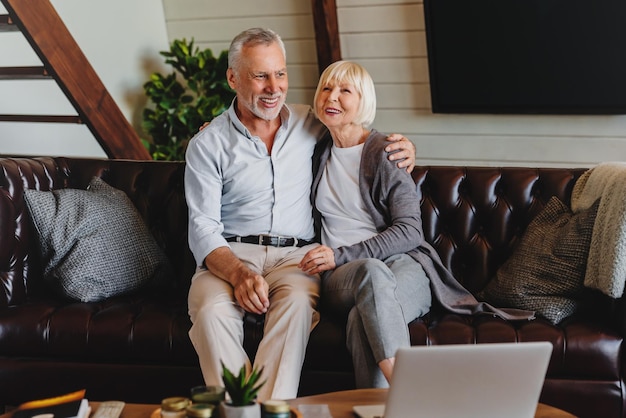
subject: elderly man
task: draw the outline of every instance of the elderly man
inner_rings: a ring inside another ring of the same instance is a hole
[[[312,157],[315,144],[327,131],[315,117],[309,106],[285,104],[288,85],[285,48],[279,36],[271,30],[254,28],[244,31],[232,40],[229,52],[228,84],[236,91],[236,97],[227,112],[216,118],[190,141],[186,156],[185,190],[189,211],[189,244],[199,267],[193,278],[189,294],[189,312],[193,325],[189,334],[198,354],[206,385],[222,385],[220,360],[232,371],[245,365],[248,371],[252,366],[243,348],[243,317],[246,312],[265,315],[264,336],[257,350],[254,365],[265,367],[264,378],[268,380],[259,393],[259,400],[292,398],[297,396],[300,373],[310,332],[318,321],[319,276],[306,274],[297,267],[301,259],[315,244],[311,203],[309,198],[312,179]],[[398,160],[400,168],[412,168],[415,158],[415,149],[409,141],[396,134],[387,148],[396,152],[390,158]]]

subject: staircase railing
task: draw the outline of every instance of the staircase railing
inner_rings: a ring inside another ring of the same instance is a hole
[[[0,122],[28,122],[81,123],[87,126],[108,157],[117,159],[121,158],[143,160],[152,159],[137,134],[114,101],[49,0],[1,0],[9,15],[0,15],[0,32],[20,31],[41,60],[44,66],[24,67],[8,67],[0,68],[0,80],[54,79],[77,112],[77,116],[53,115],[0,115]]]

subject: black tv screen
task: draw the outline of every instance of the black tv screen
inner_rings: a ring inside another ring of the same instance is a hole
[[[431,94],[433,112],[442,113],[570,114],[626,114],[626,0],[424,0]]]

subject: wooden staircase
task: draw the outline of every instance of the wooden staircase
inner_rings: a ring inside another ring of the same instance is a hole
[[[49,0],[0,0],[9,15],[0,15],[0,32],[18,31],[22,33],[42,62],[44,66],[26,67],[8,67],[0,68],[0,80],[54,79],[76,110],[78,116],[54,115],[0,115],[0,122],[82,123],[88,127],[109,158],[123,159],[148,160],[152,158],[142,143],[136,132],[122,113],[59,16]]]

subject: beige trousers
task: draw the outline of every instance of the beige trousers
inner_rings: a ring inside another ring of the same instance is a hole
[[[248,267],[264,276],[269,286],[270,306],[265,316],[264,335],[259,345],[254,362],[255,367],[264,367],[263,378],[268,380],[259,393],[258,400],[296,398],[301,370],[310,332],[320,320],[316,308],[319,297],[320,280],[318,275],[310,276],[296,267],[306,252],[318,244],[313,244],[302,248],[292,247],[277,248],[252,244],[231,243],[232,250]],[[253,366],[243,348],[243,322],[244,310],[239,306],[234,298],[232,286],[203,268],[199,268],[192,279],[188,301],[192,327],[188,333],[198,355],[204,379],[207,385],[222,385],[220,359],[232,371],[237,373],[243,364],[249,372]]]

